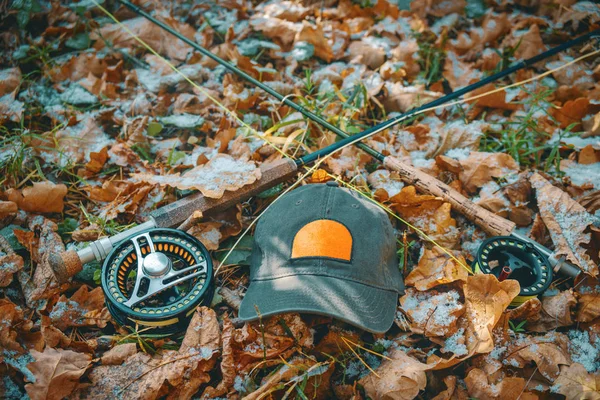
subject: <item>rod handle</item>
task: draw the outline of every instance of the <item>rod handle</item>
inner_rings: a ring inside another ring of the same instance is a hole
[[[289,179],[297,173],[297,166],[293,160],[289,159],[281,159],[273,162],[260,164],[261,178],[253,183],[242,187],[235,191],[226,191],[220,199],[208,198],[199,193],[194,194],[181,199],[158,209],[150,213],[157,226],[162,228],[177,227],[196,211],[200,211],[204,215],[217,211],[221,211],[264,191],[271,188],[281,182]]]
[[[77,252],[73,250],[69,250],[61,253],[51,253],[48,258],[48,262],[58,283],[62,284],[67,282],[69,278],[80,272],[83,268],[83,264]]]
[[[389,156],[384,159],[384,164],[387,168],[398,172],[402,180],[406,183],[414,186],[422,192],[436,196],[451,204],[452,208],[466,217],[472,222],[480,227],[488,234],[494,236],[509,236],[516,227],[514,223],[491,212],[477,205],[454,189],[426,173],[421,171],[414,167],[401,161],[394,157]]]

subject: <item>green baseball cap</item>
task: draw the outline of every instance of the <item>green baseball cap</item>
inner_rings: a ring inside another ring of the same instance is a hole
[[[250,269],[250,285],[240,306],[239,317],[245,321],[258,320],[258,312],[262,317],[289,312],[309,313],[330,316],[371,332],[382,333],[390,328],[395,318],[399,296],[403,291],[403,282],[398,266],[395,237],[392,226],[385,212],[376,205],[356,192],[338,186],[335,181],[325,184],[310,184],[292,191],[271,205],[258,222],[255,233]]]

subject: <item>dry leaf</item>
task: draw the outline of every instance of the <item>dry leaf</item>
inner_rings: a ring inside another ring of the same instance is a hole
[[[107,311],[101,312],[105,304],[105,298],[101,287],[97,287],[91,291],[84,285],[68,299],[63,294],[53,308],[49,315],[53,325],[59,329],[64,330],[70,327],[92,326],[105,327],[110,317]]]
[[[563,326],[569,326],[574,323],[571,314],[577,302],[571,290],[567,290],[553,296],[543,296],[540,298],[542,303],[541,312],[532,316],[528,319],[527,330],[535,332],[547,332]]]
[[[4,287],[9,286],[13,279],[13,274],[24,268],[24,261],[22,257],[14,253],[10,254],[6,254],[0,257],[0,287]]]
[[[73,351],[69,350],[46,348],[43,353],[33,350],[30,352],[36,361],[29,364],[28,368],[32,373],[35,378],[35,381],[26,385],[25,389],[32,400],[61,400],[66,397],[68,397],[79,384],[79,379],[90,365],[92,357],[88,354],[77,353]]]
[[[536,190],[540,214],[551,235],[555,248],[555,255],[558,259],[563,256],[569,261],[580,267],[583,271],[593,276],[598,275],[598,268],[582,246],[589,243],[591,239],[591,233],[583,233],[589,226],[594,224],[594,218],[578,203],[566,193],[552,185],[536,172],[530,179],[533,186]]]
[[[584,367],[580,363],[575,363],[570,366],[565,366],[561,367],[561,373],[552,386],[552,390],[557,393],[564,395],[569,400],[600,400],[600,375],[588,373]]]
[[[35,182],[33,185],[22,190],[10,189],[7,192],[9,200],[17,204],[20,209],[25,211],[34,212],[45,213],[62,212],[64,207],[64,198],[67,193],[67,187],[63,184],[55,184],[49,181]]]
[[[413,86],[405,86],[399,82],[385,82],[384,87],[384,96],[381,101],[388,112],[396,111],[397,112],[405,112],[415,107],[425,104],[442,96],[442,93],[426,90],[423,85]]]
[[[206,164],[194,168],[181,175],[177,174],[169,175],[132,174],[132,178],[148,183],[174,187],[181,189],[196,189],[201,191],[204,196],[211,198],[218,198],[222,197],[225,191],[236,191],[242,187],[253,183],[261,177],[261,173],[254,163],[249,161],[237,160],[226,154],[219,154],[213,158]]]
[[[361,379],[360,383],[364,388],[366,393],[370,398],[377,399],[400,400],[408,400],[416,398],[420,391],[426,388],[427,380],[425,372],[432,367],[422,363],[410,357],[400,349],[394,349],[389,355],[389,359],[384,359],[380,366],[375,371],[376,374],[372,373],[366,377]]]
[[[22,76],[19,67],[14,67],[16,68],[11,68],[0,70],[0,97],[1,97],[12,92],[21,84],[21,80]]]
[[[515,56],[523,60],[531,58],[547,50],[547,46],[543,42],[538,25],[533,24],[526,33],[519,37],[515,41],[520,43],[516,51],[515,52]]]
[[[465,311],[465,306],[460,301],[460,294],[455,290],[451,290],[447,292],[440,292],[433,290],[425,292],[419,292],[412,288],[408,288],[405,295],[400,300],[401,308],[409,317],[411,321],[411,330],[416,333],[424,335],[428,337],[447,337],[455,333],[457,324],[459,318]]]
[[[511,400],[519,398],[524,391],[526,383],[525,379],[516,377],[504,377],[498,382],[494,383],[490,382],[487,374],[480,369],[474,368],[466,376],[465,381],[469,395],[470,396],[479,400]]]
[[[463,120],[457,120],[443,125],[439,130],[440,136],[441,137],[439,145],[432,154],[427,154],[427,156],[436,157],[434,156],[446,154],[449,150],[456,149],[460,149],[477,150],[479,147],[480,139],[483,135],[484,130],[488,128],[489,124],[478,121],[474,121],[466,125]]]
[[[425,249],[420,258],[417,267],[411,271],[405,281],[406,285],[414,286],[421,291],[427,290],[437,286],[453,282],[459,280],[466,281],[468,276],[467,263],[463,256],[457,252],[452,253],[457,258],[459,262],[451,258],[442,250],[435,246],[432,250]]]
[[[457,377],[449,375],[444,378],[444,382],[448,388],[440,393],[435,397],[431,400],[468,400],[469,397],[466,390],[461,386],[457,382]]]
[[[466,190],[473,193],[494,178],[499,178],[514,173],[518,172],[519,168],[514,159],[509,154],[499,153],[471,152],[467,159],[459,160],[463,170],[459,177]]]
[[[222,345],[222,359],[220,365],[222,375],[222,379],[216,388],[208,387],[203,394],[202,398],[215,398],[225,395],[234,384],[237,373],[235,367],[233,343],[233,334],[234,328],[232,323],[226,313],[223,320]]]
[[[324,33],[322,25],[318,23],[315,25],[303,20],[302,27],[296,35],[294,39],[295,43],[302,42],[306,42],[312,44],[314,47],[314,55],[329,63],[333,60],[333,53],[330,45]]]
[[[168,394],[168,399],[190,399],[198,390],[202,384],[211,380],[207,373],[212,370],[216,361],[214,356],[219,349],[220,339],[219,327],[215,312],[205,307],[199,307],[193,317],[187,330],[179,351],[167,350],[152,357],[146,353],[140,352],[130,356],[122,365],[101,365],[94,368],[89,375],[91,385],[81,388],[72,397],[76,399],[99,398],[112,398],[117,397],[131,399],[154,399]]]
[[[123,343],[115,346],[108,351],[104,353],[101,359],[102,365],[121,365],[124,361],[137,353],[137,343]]]
[[[0,219],[4,218],[10,215],[17,213],[18,209],[18,204],[12,201],[0,201]]]
[[[492,351],[494,347],[493,334],[493,330],[505,310],[511,302],[520,292],[520,287],[518,281],[509,279],[499,283],[494,275],[486,274],[478,274],[468,277],[464,290],[466,311],[464,317],[467,323],[465,334],[467,338],[467,347],[469,354],[480,353],[486,353]]]
[[[561,365],[571,365],[568,349],[568,343],[569,339],[563,334],[553,332],[544,337],[528,337],[511,343],[506,352],[507,356],[503,361],[504,365],[509,365],[518,368],[523,368],[529,363],[534,362],[540,372],[544,377],[552,382],[558,377]]]
[[[600,316],[600,292],[596,291],[597,292],[584,293],[578,295],[577,309],[576,320],[580,322],[590,322],[594,320]]]

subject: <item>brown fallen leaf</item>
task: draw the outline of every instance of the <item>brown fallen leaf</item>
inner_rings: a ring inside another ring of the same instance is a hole
[[[17,67],[11,68],[0,70],[0,97],[12,92],[21,84],[21,79],[22,75],[20,69]]]
[[[493,330],[505,310],[520,291],[519,283],[515,280],[508,279],[499,283],[495,276],[490,274],[477,274],[468,277],[464,290],[465,302],[466,310],[464,316],[466,323],[465,335],[468,339],[466,344],[469,354],[480,353],[486,353],[492,351],[494,347]]]
[[[600,400],[600,376],[596,374],[588,373],[584,367],[580,363],[575,363],[569,366],[565,366],[561,367],[561,371],[559,377],[555,380],[554,385],[550,388],[554,392],[564,395],[567,399],[572,400],[578,399],[583,400]]]
[[[70,327],[92,326],[105,327],[110,318],[108,312],[102,312],[105,305],[105,298],[101,287],[97,287],[90,291],[86,285],[84,285],[68,299],[65,295],[62,295],[51,311],[49,315],[53,325],[59,329],[64,330]]]
[[[219,154],[214,157],[206,164],[194,168],[181,175],[177,174],[165,175],[137,174],[133,174],[131,178],[144,182],[183,189],[196,189],[201,191],[204,196],[211,198],[218,198],[222,197],[225,191],[234,191],[246,185],[252,184],[261,177],[261,173],[254,163],[249,161],[237,160],[226,154]]]
[[[449,257],[444,251],[435,246],[432,250],[425,249],[419,260],[417,267],[411,271],[405,281],[406,285],[414,286],[421,291],[427,290],[437,286],[453,282],[459,280],[466,281],[468,276],[467,263],[463,256],[457,252],[453,254],[461,263]]]
[[[488,375],[480,369],[474,368],[466,376],[465,381],[469,396],[481,400],[511,400],[519,398],[524,391],[526,383],[525,379],[517,377],[505,377],[495,383],[489,379]]]
[[[434,397],[432,400],[468,400],[469,397],[467,391],[461,386],[457,382],[457,377],[450,375],[445,377],[444,378],[444,382],[447,388]]]
[[[204,398],[214,398],[224,396],[234,384],[237,373],[235,366],[233,343],[233,334],[234,328],[232,323],[226,313],[223,320],[222,345],[222,359],[220,365],[222,375],[222,379],[216,388],[210,387],[206,388],[202,396]]]
[[[553,330],[560,327],[573,325],[572,313],[577,303],[577,301],[571,290],[567,290],[553,296],[543,296],[540,298],[542,303],[541,308],[541,312],[531,316],[528,320],[527,329],[534,332],[545,332]]]
[[[9,200],[17,204],[19,209],[30,212],[49,213],[62,212],[64,207],[64,198],[67,193],[67,187],[63,184],[55,184],[49,181],[32,183],[34,185],[21,190],[13,189],[9,189],[7,193]]]
[[[523,60],[533,57],[547,50],[547,47],[544,43],[540,35],[540,30],[537,24],[533,24],[526,33],[519,37],[515,40],[520,43],[516,51],[515,52],[515,56]]]
[[[379,68],[385,61],[386,57],[386,53],[384,49],[374,45],[370,42],[362,40],[360,41],[354,41],[348,46],[349,58],[352,61],[364,64],[373,69]]]
[[[295,43],[302,42],[306,42],[312,44],[314,47],[314,55],[329,63],[333,60],[333,53],[330,45],[324,33],[322,25],[320,23],[312,24],[307,21],[302,21],[302,27],[296,35],[294,41]]]
[[[414,86],[405,86],[399,82],[386,82],[384,85],[384,95],[381,100],[386,110],[390,112],[394,111],[399,112],[405,112],[411,108],[419,106],[436,99],[442,96],[442,93],[426,90],[424,86],[420,85]]]
[[[32,400],[61,400],[71,394],[79,384],[79,378],[85,373],[91,362],[92,357],[88,354],[79,353],[69,350],[46,348],[43,353],[33,350],[30,352],[36,361],[29,364],[28,368],[32,373],[35,378],[35,381],[26,385],[25,389]]]
[[[4,218],[10,215],[17,213],[18,209],[18,204],[12,201],[0,201],[0,219]]]
[[[524,368],[527,364],[532,362],[536,364],[538,370],[544,377],[552,382],[559,376],[561,365],[571,365],[571,360],[569,355],[568,346],[569,339],[564,334],[553,332],[545,336],[537,337],[531,336],[509,343],[506,353],[506,358],[502,361],[506,365],[518,368]]]
[[[401,308],[409,317],[411,321],[411,330],[416,333],[422,334],[428,337],[447,337],[455,333],[458,319],[465,311],[465,306],[460,301],[460,294],[455,290],[451,290],[447,292],[440,292],[433,290],[425,292],[419,292],[412,288],[408,288],[405,295],[400,300]]]
[[[594,320],[600,316],[600,292],[596,290],[597,291],[592,291],[583,293],[579,293],[577,297],[577,303],[576,320],[579,322],[590,322]]]
[[[80,353],[86,353],[93,354],[94,350],[89,341],[78,341],[76,337],[72,338],[67,336],[59,329],[52,325],[50,318],[42,314],[41,319],[41,332],[46,348],[59,348],[67,350],[71,350]]]
[[[13,279],[13,274],[24,268],[24,261],[22,257],[14,253],[11,253],[0,256],[0,287],[4,287],[9,286]]]
[[[555,248],[555,254],[556,258],[564,257],[569,261],[580,267],[583,271],[593,276],[598,275],[598,267],[591,259],[582,245],[590,243],[591,233],[583,233],[589,226],[594,224],[595,220],[585,209],[565,192],[554,186],[539,174],[535,173],[531,176],[530,180],[537,193],[537,198],[540,214],[551,235]]]
[[[24,103],[16,99],[16,92],[13,92],[0,97],[0,124],[4,123],[5,121],[20,122],[25,108]]]
[[[566,129],[570,124],[575,124],[574,130],[580,130],[582,120],[588,113],[590,102],[588,98],[581,97],[574,100],[570,100],[560,107],[550,109],[550,114],[559,122],[562,129]]]
[[[106,352],[102,355],[101,359],[102,365],[121,365],[124,361],[137,353],[137,343],[125,343],[117,345]]]
[[[199,307],[193,317],[187,330],[179,350],[166,350],[154,356],[141,352],[136,353],[128,358],[120,365],[103,365],[97,366],[88,374],[92,384],[80,388],[73,394],[72,398],[77,399],[100,398],[125,398],[135,400],[155,399],[167,395],[167,399],[190,399],[204,383],[208,382],[210,378],[207,372],[212,370],[216,362],[216,355],[220,346],[220,338],[219,327],[215,312],[205,307]]]
[[[425,389],[427,382],[425,371],[431,369],[431,366],[420,362],[409,356],[403,351],[399,349],[394,349],[375,371],[359,381],[364,388],[366,393],[370,398],[377,399],[402,400],[408,400],[416,398],[420,391]]]
[[[459,161],[464,170],[460,173],[459,178],[468,192],[473,193],[494,178],[499,178],[509,174],[518,172],[519,168],[515,160],[509,154],[498,153],[472,152],[467,158]]]

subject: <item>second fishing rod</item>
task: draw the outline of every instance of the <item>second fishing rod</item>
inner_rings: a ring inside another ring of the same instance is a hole
[[[451,93],[370,128],[356,135],[350,135],[313,112],[299,105],[249,74],[186,37],[168,25],[154,17],[138,6],[126,0],[117,0],[122,4],[187,44],[205,56],[208,57],[243,79],[261,89],[278,100],[324,128],[334,133],[342,139],[338,142],[300,158],[295,162],[299,166],[312,163],[323,156],[332,153],[359,138],[366,138],[383,131],[423,111],[452,101],[479,88],[501,79],[519,70],[526,68],[575,46],[585,43],[592,38],[600,35],[600,30],[593,31],[559,45],[528,59],[515,63],[506,69]],[[475,204],[463,195],[437,179],[391,156],[386,156],[359,141],[355,145],[380,162],[389,169],[398,172],[401,179],[422,191],[442,198],[450,203],[455,210],[461,213],[492,236],[507,237],[513,236],[522,242],[532,244],[548,259],[555,272],[559,271],[574,278],[581,271],[577,267],[560,258],[556,258],[550,250],[515,231],[515,224]],[[505,243],[503,247],[511,247]]]
[[[143,235],[150,229],[178,226],[196,211],[200,211],[204,215],[229,207],[295,176],[300,166],[311,163],[348,145],[387,129],[424,110],[444,104],[485,85],[495,81],[511,73],[573,46],[585,42],[594,33],[590,33],[511,67],[506,70],[450,94],[369,129],[357,135],[350,136],[313,113],[296,104],[217,56],[182,36],[184,41],[237,74],[253,83],[258,82],[260,87],[270,94],[312,120],[344,138],[340,141],[296,160],[285,159],[261,166],[262,175],[261,179],[234,192],[226,192],[221,199],[208,198],[199,193],[184,198],[152,212],[147,222],[113,237],[103,238],[91,243],[88,247],[78,251],[68,251],[52,257],[50,263],[58,280],[64,282],[80,270],[83,264],[94,260],[101,261],[120,243],[133,235]],[[403,180],[414,185],[422,191],[441,197],[452,204],[453,208],[462,213],[492,235],[511,236],[517,240],[531,245],[532,241],[526,238],[519,238],[514,232],[514,224],[476,205],[460,194],[438,180],[392,157],[386,157],[361,143],[356,143],[388,168],[399,172]],[[175,35],[180,36],[177,32],[129,2],[122,1],[126,6]],[[565,270],[572,276],[579,272],[578,268],[560,260],[555,260],[553,264],[555,269]],[[551,255],[550,251],[533,242],[533,246],[546,254]]]

